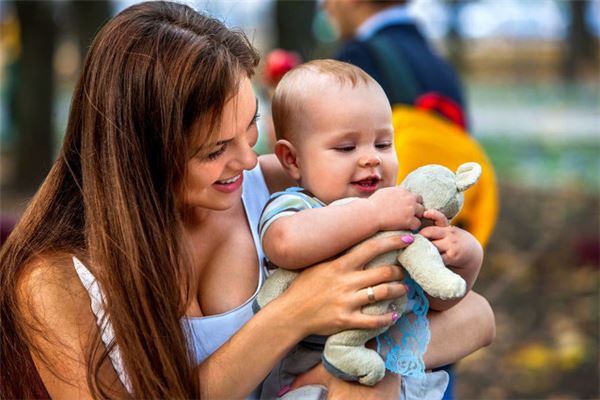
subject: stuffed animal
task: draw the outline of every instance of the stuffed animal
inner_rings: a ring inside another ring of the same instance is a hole
[[[383,254],[374,259],[366,265],[364,269],[372,269],[383,265],[400,264],[424,291],[433,297],[444,299],[458,298],[464,296],[466,289],[466,282],[458,275],[446,268],[436,247],[425,237],[415,234],[413,243],[404,249]],[[364,346],[367,341],[386,331],[388,327],[377,329],[358,329],[342,331],[327,338],[322,357],[325,368],[339,378],[367,385],[374,385],[385,376],[385,364],[379,353]],[[478,163],[463,163],[455,173],[445,167],[438,165],[426,165],[415,170],[406,177],[400,186],[422,196],[425,210],[434,209],[440,211],[450,220],[460,211],[463,204],[463,192],[476,183],[481,175],[481,168]],[[264,284],[257,296],[254,309],[260,309],[286,290],[299,272],[277,269]],[[393,301],[380,301],[363,307],[361,312],[372,315],[381,315],[393,307],[401,316],[406,310],[406,297]],[[405,231],[386,231],[374,235],[403,235],[411,232]],[[328,206],[344,204],[355,200],[351,198],[335,201]],[[423,227],[432,221],[424,220]]]

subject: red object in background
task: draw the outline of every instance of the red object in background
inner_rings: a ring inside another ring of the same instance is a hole
[[[577,258],[577,266],[592,266],[600,269],[600,237],[596,236],[589,236],[587,237],[579,237],[574,243],[574,248]]]
[[[268,84],[276,87],[277,84],[286,73],[297,65],[301,63],[301,58],[297,53],[280,49],[274,49],[268,53],[265,59],[264,77]]]
[[[445,117],[466,131],[466,121],[463,110],[460,105],[449,98],[436,92],[429,92],[419,97],[415,103],[416,107],[421,109],[434,111]]]

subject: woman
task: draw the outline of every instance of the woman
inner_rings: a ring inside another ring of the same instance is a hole
[[[373,327],[391,324],[392,315],[372,316],[360,314],[360,307],[369,302],[366,288],[372,285],[378,300],[403,296],[400,269],[391,266],[376,274],[360,267],[378,253],[405,246],[398,237],[370,242],[359,250],[306,271],[287,292],[251,319],[251,302],[264,277],[260,247],[256,245],[256,218],[269,193],[289,185],[274,158],[257,159],[251,148],[256,141],[256,101],[249,82],[259,57],[243,34],[230,31],[216,20],[199,15],[184,5],[152,1],[132,6],[115,17],[101,30],[92,45],[73,98],[65,140],[59,158],[0,253],[1,393],[5,398],[122,398],[237,398],[250,396],[277,361],[296,343],[309,334],[328,334],[351,327]],[[474,294],[450,312],[431,317],[432,344],[426,358],[430,367],[452,361],[488,343],[493,333],[492,315],[486,302]],[[331,396],[397,394],[398,378],[392,375],[372,390],[335,380],[317,369],[302,379],[328,385]],[[464,324],[473,324],[470,337],[456,331]]]

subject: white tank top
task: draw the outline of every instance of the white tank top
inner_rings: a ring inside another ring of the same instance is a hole
[[[241,305],[233,309],[221,314],[202,317],[184,317],[181,322],[188,341],[188,345],[197,364],[201,363],[228,340],[235,333],[253,316],[252,303],[265,278],[264,256],[257,231],[260,215],[264,206],[269,198],[269,193],[259,165],[252,170],[244,172],[242,194],[242,200],[251,230],[258,258],[259,272],[259,279],[254,294]],[[77,258],[73,257],[74,266],[83,285],[89,293],[92,310],[96,317],[98,325],[102,332],[102,339],[107,347],[114,339],[114,332],[109,318],[104,319],[104,295],[99,285],[89,270]],[[115,346],[109,355],[115,369],[126,388],[131,392],[131,385],[123,364],[119,348]],[[256,391],[247,398],[256,398],[258,393]]]

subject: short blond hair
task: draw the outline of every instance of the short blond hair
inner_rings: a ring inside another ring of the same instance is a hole
[[[359,84],[378,84],[373,78],[360,68],[351,64],[331,59],[320,59],[301,64],[286,73],[277,86],[272,101],[272,114],[276,138],[290,140],[294,138],[294,128],[297,124],[297,115],[301,115],[303,102],[307,88],[307,82],[310,78],[323,77],[335,78],[341,86],[349,84],[354,88]]]

